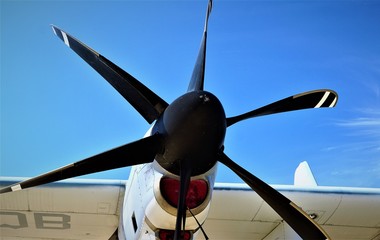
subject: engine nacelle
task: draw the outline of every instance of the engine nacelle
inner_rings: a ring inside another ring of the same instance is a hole
[[[178,201],[179,189],[179,177],[167,171],[155,161],[153,163],[133,166],[127,183],[121,216],[118,235],[120,240],[127,239],[171,239],[175,230],[177,209],[176,205]],[[187,197],[187,204],[191,210],[186,212],[185,239],[193,239],[199,228],[196,218],[201,225],[206,219],[210,206],[210,202],[216,174],[217,164],[215,164],[209,171],[203,174],[191,177],[191,181]],[[149,130],[146,135],[150,135],[151,131]]]
[[[179,192],[179,180],[178,176],[171,174],[162,168],[157,163],[153,163],[154,167],[157,171],[155,174],[155,180],[153,188],[154,196],[148,205],[145,211],[146,221],[150,226],[152,230],[156,232],[161,229],[168,230],[175,230],[178,198]],[[186,213],[186,221],[185,230],[193,232],[199,228],[199,226],[195,218],[202,224],[206,219],[210,207],[210,203],[217,165],[214,165],[214,167],[204,174],[192,177],[186,199],[189,210]]]

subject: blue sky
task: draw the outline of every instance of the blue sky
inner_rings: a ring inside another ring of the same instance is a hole
[[[224,105],[227,116],[233,116],[295,94],[314,89],[329,88],[339,92],[339,101],[336,108],[300,111],[251,119],[232,126],[226,131],[225,152],[233,159],[254,174],[270,184],[292,184],[294,170],[301,161],[308,161],[320,185],[366,187],[380,187],[380,1],[215,1],[209,24],[205,89],[214,93]],[[0,176],[34,176],[109,149],[141,138],[150,125],[103,79],[53,34],[49,24],[55,24],[90,46],[137,78],[169,103],[186,91],[198,50],[202,33],[207,1],[15,1],[1,0],[1,145]],[[129,169],[122,169],[89,176],[93,178],[128,179]],[[220,165],[217,182],[242,182],[230,171]]]

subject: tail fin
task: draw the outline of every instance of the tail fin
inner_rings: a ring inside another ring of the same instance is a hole
[[[309,166],[307,162],[305,161],[300,163],[295,172],[294,179],[294,184],[295,186],[308,187],[316,187],[317,185],[317,183]]]

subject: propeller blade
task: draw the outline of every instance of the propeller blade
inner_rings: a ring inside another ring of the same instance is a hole
[[[208,21],[212,8],[212,0],[209,0],[207,9],[205,22],[203,35],[198,55],[193,71],[192,75],[191,80],[188,87],[188,92],[192,91],[203,90],[204,84],[205,63],[206,61],[206,51],[207,33]]]
[[[132,76],[116,65],[92,49],[73,37],[62,30],[55,26],[52,26],[54,33],[69,47],[74,51],[101,75],[138,111],[148,123],[151,123],[158,118],[168,105],[166,102],[144,85]]]
[[[180,239],[182,230],[185,230],[186,216],[186,208],[187,210],[186,201],[186,197],[191,177],[191,168],[187,162],[188,161],[181,161],[180,176],[180,191],[178,201],[177,215],[176,222],[176,227],[174,236],[174,240],[178,240]]]
[[[139,164],[152,162],[162,146],[160,135],[156,134],[122,146],[85,159],[60,168],[55,170],[8,187],[1,189],[0,193],[10,192],[24,189],[61,180],[93,173]]]
[[[264,182],[244,169],[240,166],[231,160],[228,156],[221,152],[219,161],[228,167],[233,171],[245,182],[266,202],[281,216],[302,239],[330,239],[327,233],[306,213],[299,207],[294,203]]]
[[[338,99],[338,95],[335,91],[326,89],[317,90],[306,92],[299,94],[286,98],[265,106],[243,114],[233,117],[227,118],[227,126],[230,126],[240,121],[255,117],[278,113],[311,108],[316,108],[335,107]]]

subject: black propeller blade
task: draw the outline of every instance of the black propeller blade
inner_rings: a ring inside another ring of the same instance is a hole
[[[142,139],[116,148],[91,157],[71,164],[47,173],[5,188],[1,189],[0,193],[10,192],[32,187],[53,182],[70,178],[103,171],[140,164],[152,162],[162,146],[161,136],[157,134]]]
[[[186,203],[186,197],[188,190],[190,182],[191,176],[191,165],[187,163],[189,162],[187,161],[181,161],[180,164],[180,189],[178,201],[178,204],[176,220],[176,225],[174,237],[175,240],[179,240],[181,235],[182,230],[185,230],[186,218],[186,212],[187,208]]]
[[[337,104],[338,97],[337,93],[334,91],[326,89],[316,90],[303,93],[299,94],[286,98],[265,106],[249,112],[236,116],[227,118],[227,126],[230,126],[240,121],[255,117],[278,113],[311,108],[316,108],[333,107]]]
[[[138,111],[148,123],[151,123],[158,118],[168,105],[166,102],[140,82],[132,76],[116,65],[92,49],[73,37],[62,30],[55,26],[52,26],[54,33],[68,46],[73,50],[102,76]]]
[[[193,91],[199,90],[203,90],[204,84],[204,78],[206,59],[206,51],[207,33],[208,21],[212,8],[212,0],[209,0],[207,9],[205,22],[203,35],[197,59],[195,64],[190,82],[188,88],[188,92]]]
[[[283,218],[302,239],[329,239],[328,234],[312,219],[299,207],[277,191],[261,180],[244,169],[233,161],[226,155],[224,153],[220,153],[220,157],[219,161],[235,172],[241,179],[245,182],[266,202]]]

